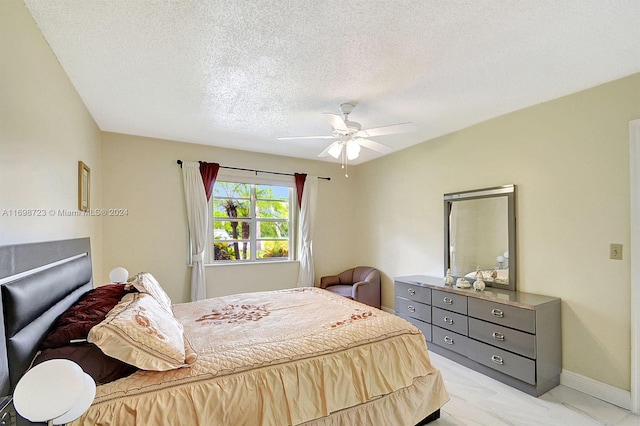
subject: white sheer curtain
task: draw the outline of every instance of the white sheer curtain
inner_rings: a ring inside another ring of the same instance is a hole
[[[299,287],[314,287],[314,269],[312,253],[313,230],[317,200],[317,176],[307,176],[304,186],[302,199],[299,218],[298,258],[300,263],[299,275],[297,285]]]
[[[191,283],[191,301],[201,300],[206,298],[206,286],[204,268],[204,253],[207,246],[209,234],[209,216],[207,208],[207,200],[202,177],[200,171],[200,166],[198,162],[183,162],[182,167],[183,179],[187,212],[187,217],[190,235],[191,245],[192,272]]]
[[[457,237],[457,231],[458,203],[451,203],[451,208],[449,218],[449,227],[450,231],[449,240],[449,248],[450,259],[449,266],[454,274],[458,269],[456,266],[457,258],[456,260]]]

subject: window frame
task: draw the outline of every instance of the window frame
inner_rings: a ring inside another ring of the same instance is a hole
[[[287,262],[295,260],[295,248],[297,240],[297,223],[298,209],[295,191],[295,183],[290,178],[286,179],[241,176],[233,173],[220,173],[214,185],[223,182],[245,184],[250,185],[250,197],[241,199],[249,201],[250,218],[232,218],[238,222],[249,222],[249,239],[238,238],[237,240],[229,239],[215,240],[215,222],[230,222],[230,217],[215,217],[214,212],[214,200],[222,198],[216,198],[214,189],[208,204],[208,210],[210,214],[210,240],[208,247],[205,265],[222,265],[255,264],[270,262]],[[289,219],[258,218],[254,211],[258,201],[271,201],[276,199],[257,198],[256,190],[259,185],[276,186],[288,188],[288,203]],[[248,243],[249,259],[223,260],[215,259],[215,243],[222,242],[232,244],[237,241],[239,243]],[[258,238],[258,226],[262,222],[287,222],[289,227],[288,238],[284,239],[264,238]],[[259,243],[266,241],[286,241],[288,245],[288,257],[273,257],[257,258],[257,248]]]

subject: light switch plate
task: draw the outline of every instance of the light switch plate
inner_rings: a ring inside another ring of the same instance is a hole
[[[623,245],[621,244],[616,244],[612,243],[611,245],[610,243],[610,259],[622,260],[622,255]]]

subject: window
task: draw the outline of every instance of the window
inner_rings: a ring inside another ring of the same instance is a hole
[[[294,191],[292,187],[274,185],[224,181],[217,181],[214,186],[212,200],[213,220],[214,262],[239,262],[273,260],[289,260],[293,238],[292,233],[291,210]]]

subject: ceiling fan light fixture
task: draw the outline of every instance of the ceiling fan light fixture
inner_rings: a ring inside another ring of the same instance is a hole
[[[354,160],[358,158],[359,156],[360,150],[360,146],[357,142],[353,140],[349,140],[346,144],[346,149],[347,159],[350,160]]]
[[[339,158],[342,151],[342,144],[338,143],[334,143],[328,150],[328,154],[337,159]]]

